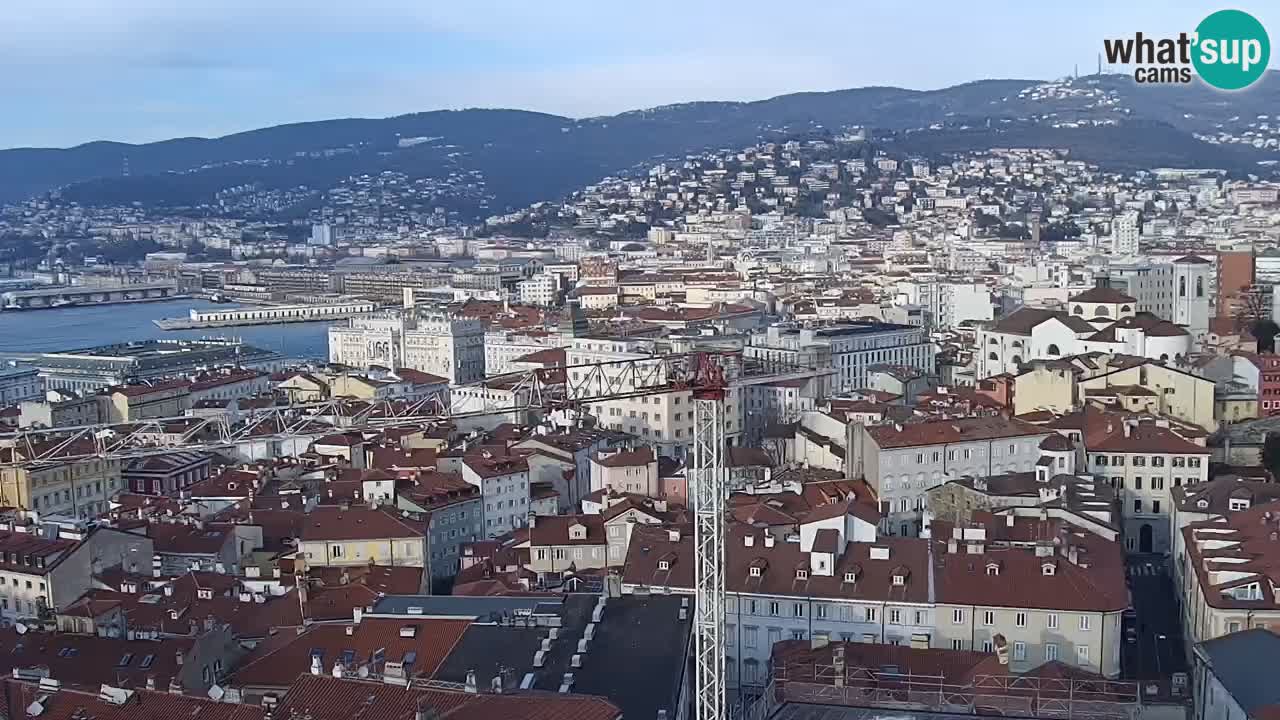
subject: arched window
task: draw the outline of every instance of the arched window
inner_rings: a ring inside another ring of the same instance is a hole
[[[1120,309],[1121,314],[1126,313],[1131,311],[1133,309],[1128,305],[1123,305]]]
[[[1179,278],[1179,297],[1185,297],[1187,292],[1186,283],[1186,277],[1184,276]]]
[[[999,359],[997,353],[992,351],[989,355],[989,360],[995,361]]]
[[[1204,297],[1204,284],[1203,277],[1197,277],[1196,282],[1196,297]]]
[[[1055,344],[1050,344],[1047,349],[1047,354],[1052,355],[1059,355],[1060,351],[1059,347]]]
[[[1159,360],[1166,361],[1170,358],[1169,357],[1167,353],[1162,353]]]
[[[1108,308],[1104,305],[1099,305],[1095,311],[1095,317],[1100,317],[1109,316],[1110,312]]]
[[[1018,340],[1014,340],[1011,344],[1011,347],[1016,348],[1021,348],[1022,346],[1022,342]]]
[[[1016,366],[1020,366],[1022,362],[1020,355],[1014,355],[1011,359],[1012,363]]]
[[[989,344],[994,345],[998,344],[998,340],[994,337],[989,338]]]
[[[1073,310],[1073,314],[1078,315],[1083,315],[1083,309],[1081,305],[1076,305]]]

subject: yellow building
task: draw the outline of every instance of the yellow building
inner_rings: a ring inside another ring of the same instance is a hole
[[[392,507],[326,505],[318,507],[306,515],[298,543],[298,551],[308,566],[368,565],[427,567],[427,523],[402,516]]]
[[[84,519],[95,517],[109,509],[109,500],[124,489],[120,460],[89,459],[76,462],[52,460],[0,467],[0,502],[5,506]],[[20,450],[6,447],[0,457],[3,461],[20,463],[28,457]],[[69,447],[65,451],[76,454],[89,451],[93,448],[74,449]]]

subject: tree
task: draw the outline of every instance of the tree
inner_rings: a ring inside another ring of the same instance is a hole
[[[1268,432],[1265,438],[1262,453],[1262,464],[1271,474],[1273,478],[1280,477],[1280,433]]]

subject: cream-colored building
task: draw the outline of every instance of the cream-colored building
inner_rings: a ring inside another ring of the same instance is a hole
[[[414,518],[404,517],[393,508],[372,508],[368,506],[320,506],[307,513],[297,545],[299,554],[309,566],[375,565],[426,567],[428,555],[427,524]]]
[[[0,467],[0,500],[5,506],[82,519],[94,518],[110,509],[108,502],[124,489],[121,473],[121,461],[117,459],[88,459],[77,462],[61,461],[44,461]],[[5,449],[3,454],[19,462],[26,456],[18,449]]]
[[[553,515],[549,516],[530,516],[529,521],[529,569],[544,578],[558,579],[570,573],[583,570],[605,568],[607,563],[607,546],[603,518],[599,515]]]

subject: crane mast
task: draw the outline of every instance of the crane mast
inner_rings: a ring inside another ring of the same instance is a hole
[[[724,640],[725,624],[725,585],[723,571],[725,560],[725,496],[728,484],[724,459],[725,445],[725,407],[726,387],[723,370],[711,355],[700,357],[692,394],[694,405],[691,493],[694,518],[695,570],[695,716],[697,720],[724,720],[726,716],[726,664]]]

